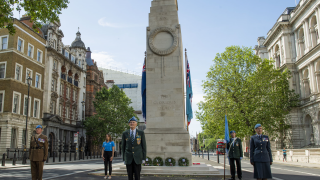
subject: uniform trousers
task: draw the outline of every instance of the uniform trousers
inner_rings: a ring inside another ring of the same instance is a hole
[[[231,175],[232,179],[235,179],[235,163],[234,163],[236,160],[237,170],[237,174],[239,179],[243,178],[242,177],[241,165],[240,158],[230,158],[230,167]]]
[[[30,161],[31,168],[32,180],[42,180],[43,171],[44,161]]]
[[[135,180],[140,180],[141,164],[136,164],[134,160],[133,160],[131,164],[127,164],[126,167],[127,168],[128,180],[133,180],[133,172],[135,175]]]
[[[112,161],[110,161],[110,159],[112,156],[112,151],[104,151],[104,163],[105,171],[105,175],[107,175],[108,165],[109,167],[109,174],[111,177],[112,169]]]

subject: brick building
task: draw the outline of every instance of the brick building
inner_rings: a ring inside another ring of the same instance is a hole
[[[42,112],[43,96],[44,92],[45,52],[46,41],[41,30],[38,28],[39,34],[32,29],[32,24],[27,16],[19,19],[13,19],[14,28],[16,29],[16,33],[14,35],[10,35],[7,29],[4,28],[0,29],[0,113],[0,154],[5,153],[8,148],[15,149],[22,148],[25,143],[29,148],[29,138],[38,124],[42,124]],[[30,84],[29,103],[28,100],[28,85],[26,80],[29,75],[32,79]],[[29,115],[27,133],[27,143],[25,142],[26,118],[27,113]]]

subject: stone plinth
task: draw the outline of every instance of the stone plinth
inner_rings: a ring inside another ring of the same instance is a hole
[[[176,0],[153,0],[149,16],[149,27],[147,27],[147,46],[146,69],[146,77],[147,129],[145,130],[147,145],[147,155],[152,159],[159,155],[164,161],[168,156],[177,159],[183,157],[188,158],[190,163],[192,163],[190,143],[189,142],[189,134],[186,129],[185,119],[184,80],[184,71],[185,67],[183,62],[183,51],[181,30],[178,18],[178,8]]]

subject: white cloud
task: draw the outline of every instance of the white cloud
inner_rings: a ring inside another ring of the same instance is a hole
[[[127,23],[123,24],[124,23],[116,23],[108,22],[106,18],[107,17],[103,17],[99,19],[98,22],[99,25],[104,27],[119,28],[137,27],[141,25]]]
[[[106,68],[116,68],[114,67],[122,68],[124,67],[123,63],[119,62],[114,60],[114,57],[107,52],[103,51],[93,51],[91,56],[94,61],[97,62],[97,66],[99,67]]]

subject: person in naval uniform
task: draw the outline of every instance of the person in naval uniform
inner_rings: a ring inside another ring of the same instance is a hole
[[[136,129],[137,125],[137,119],[133,116],[129,121],[129,123],[130,129],[123,132],[122,137],[122,145],[123,159],[125,162],[127,170],[128,178],[128,180],[133,180],[133,174],[135,174],[135,180],[140,180],[141,164],[145,162],[146,156],[146,143],[144,131]]]
[[[272,179],[272,177],[270,165],[272,165],[273,160],[272,159],[272,155],[270,147],[270,140],[268,136],[262,134],[262,128],[261,124],[256,124],[255,127],[256,135],[251,136],[250,145],[250,162],[254,167],[254,178],[260,180]]]
[[[48,156],[48,140],[47,136],[43,135],[42,132],[43,130],[41,125],[38,125],[36,128],[36,133],[35,135],[31,137],[30,144],[29,156],[31,169],[32,179],[33,180],[42,180],[44,160],[45,162]]]
[[[235,131],[231,131],[230,133],[232,138],[230,138],[230,140],[228,144],[227,143],[228,155],[230,160],[230,164],[231,178],[228,180],[235,180],[235,163],[233,162],[236,162],[237,168],[237,175],[239,179],[240,180],[242,179],[241,162],[240,160],[243,158],[243,153],[242,144],[240,139],[236,137],[236,133]]]

